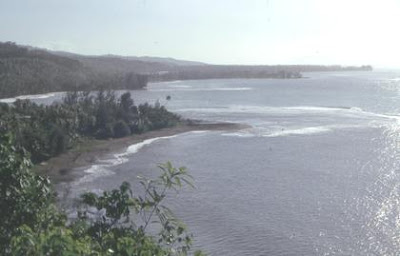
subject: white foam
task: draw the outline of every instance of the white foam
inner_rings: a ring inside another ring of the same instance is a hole
[[[234,133],[225,133],[221,134],[222,136],[235,137],[240,137],[247,138],[254,137],[257,135],[249,133],[236,132]]]
[[[16,101],[16,98],[3,98],[5,99],[0,99],[0,102],[3,103],[12,103]]]
[[[93,165],[89,168],[83,171],[86,175],[77,181],[76,184],[92,181],[99,177],[112,175],[116,174],[108,168],[115,166],[120,165],[129,161],[128,156],[137,153],[141,148],[154,142],[158,140],[167,139],[176,137],[179,135],[174,135],[172,136],[158,137],[145,140],[142,142],[135,144],[129,146],[126,151],[122,153],[114,154],[112,158],[99,160],[99,164]]]
[[[189,108],[174,110],[177,112],[188,112],[211,113],[240,113],[257,114],[280,115],[288,115],[311,114],[323,114],[338,115],[352,117],[382,118],[387,119],[395,119],[400,121],[400,116],[387,114],[379,114],[365,111],[358,107],[330,107],[308,106],[280,107],[258,106],[244,105],[230,105],[232,106],[217,108]]]
[[[231,112],[254,113],[293,113],[301,111],[302,112],[327,112],[344,111],[348,111],[352,108],[344,108],[326,107],[306,106],[284,107],[257,106],[245,105],[246,106],[240,105],[231,105],[227,107],[215,108],[192,108],[182,109],[179,111],[188,111],[211,112]]]
[[[92,181],[97,178],[103,176],[108,176],[113,174],[115,173],[108,169],[107,170],[107,165],[92,165],[91,167],[83,171],[85,172],[83,173],[87,174],[74,183],[77,184],[84,182],[88,182]]]
[[[197,131],[192,131],[189,133],[198,134],[203,134],[209,132],[209,130],[199,130]]]
[[[277,132],[274,132],[270,134],[262,135],[264,137],[277,137],[293,135],[307,135],[316,134],[325,133],[333,131],[334,130],[330,127],[326,126],[319,126],[317,127],[308,127],[297,129],[286,130],[282,130]]]
[[[190,112],[221,113],[246,113],[269,114],[285,114],[285,113],[289,114],[303,112],[303,113],[308,112],[328,112],[341,111],[344,109],[338,108],[311,107],[306,106],[298,107],[278,107],[256,106],[252,106],[230,105],[232,106],[217,108],[189,108],[177,110],[183,112]]]
[[[135,144],[132,145],[127,148],[127,154],[132,154],[136,153],[142,148],[145,146],[150,144],[154,142],[155,141],[159,140],[173,138],[178,136],[176,135],[174,135],[172,136],[158,137],[145,140],[142,142]]]
[[[182,80],[176,80],[172,81],[167,81],[157,82],[153,82],[150,84],[175,84],[183,82]]]
[[[194,87],[174,86],[170,86],[167,88],[149,88],[149,91],[161,92],[180,91],[192,91],[196,92],[205,91],[244,91],[253,90],[253,88],[247,87],[213,87],[215,88],[209,87],[211,88],[203,87]]]
[[[344,129],[353,129],[366,127],[362,125],[358,125],[344,124],[342,125],[330,125],[318,126],[300,127],[302,128],[297,127],[293,128],[272,126],[262,127],[256,127],[236,132],[228,133],[223,133],[220,135],[224,136],[237,137],[243,138],[260,137],[276,137],[296,135],[309,135],[325,133],[331,132],[335,130]]]
[[[23,95],[12,98],[8,98],[0,99],[0,102],[5,103],[12,103],[16,101],[18,99],[22,100],[26,100],[43,99],[53,97],[57,94],[55,93],[48,93],[46,94],[28,95]]]
[[[248,87],[224,87],[220,88],[210,88],[207,90],[214,91],[245,91],[252,90],[252,88]]]
[[[171,85],[168,87],[173,88],[192,88],[192,86],[186,85]]]

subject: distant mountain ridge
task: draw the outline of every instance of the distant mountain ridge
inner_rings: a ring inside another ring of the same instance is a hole
[[[178,66],[195,66],[210,65],[205,63],[194,61],[181,60],[168,57],[160,57],[142,56],[138,57],[134,56],[126,56],[128,57],[120,56],[116,56],[114,57],[119,57],[123,59],[134,60],[144,61],[149,62],[155,62],[173,65]]]
[[[144,89],[148,81],[163,81],[197,79],[246,78],[270,78],[283,79],[302,78],[301,72],[326,71],[341,71],[358,70],[367,71],[372,70],[371,66],[352,67],[313,65],[216,65],[199,62],[173,59],[174,58],[124,56],[112,55],[92,56],[60,51],[52,51],[29,46],[21,46],[11,42],[0,42],[0,98],[9,97],[18,95],[44,93],[57,91],[82,90],[103,88],[116,89]]]
[[[44,49],[42,49],[56,55],[73,58],[88,58],[115,59],[128,60],[146,62],[165,64],[173,66],[195,66],[210,65],[202,62],[183,60],[177,59],[169,57],[164,57],[142,56],[126,56],[110,54],[102,55],[85,55],[73,53],[62,51],[55,51]]]

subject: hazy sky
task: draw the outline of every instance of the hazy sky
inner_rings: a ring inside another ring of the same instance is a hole
[[[52,49],[70,51],[85,54],[108,54],[171,57],[220,64],[336,64],[352,65],[369,64],[380,67],[400,67],[400,0],[243,0],[43,0],[0,0],[0,41],[9,41]]]

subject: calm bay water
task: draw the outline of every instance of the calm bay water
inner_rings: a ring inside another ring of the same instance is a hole
[[[153,176],[158,174],[157,164],[169,160],[176,166],[186,166],[195,179],[196,189],[186,189],[169,201],[174,211],[189,227],[195,238],[195,246],[203,249],[211,255],[397,255],[400,251],[400,146],[400,73],[390,72],[347,72],[343,73],[310,73],[306,79],[290,80],[253,79],[183,81],[149,84],[148,90],[131,92],[136,102],[154,102],[158,99],[169,109],[189,118],[246,123],[252,127],[238,131],[219,131],[191,132],[151,141],[144,145],[137,145],[131,148],[130,154],[120,155],[103,165],[97,165],[90,169],[91,174],[76,182],[69,185],[76,194],[86,190],[99,190],[115,188],[124,180],[134,183],[138,174]],[[164,100],[170,94],[171,101]]]

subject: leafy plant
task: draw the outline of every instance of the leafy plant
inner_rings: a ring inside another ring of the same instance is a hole
[[[44,228],[48,225],[52,225],[57,219],[52,213],[55,196],[51,189],[50,182],[48,179],[37,175],[30,171],[31,163],[25,150],[14,146],[14,141],[12,136],[8,134],[0,134],[0,192],[0,207],[1,211],[0,226],[0,254],[4,255],[10,250],[9,245],[11,238],[15,235],[18,228],[23,225],[27,228],[36,230],[40,230]],[[47,222],[42,222],[45,217]]]
[[[189,251],[192,241],[191,235],[187,234],[186,226],[175,217],[170,209],[162,204],[169,190],[176,190],[185,185],[193,186],[191,182],[191,176],[187,174],[185,167],[177,168],[173,167],[171,163],[167,162],[158,166],[162,174],[155,180],[140,177],[140,182],[144,192],[144,196],[134,196],[129,183],[125,182],[121,185],[119,189],[103,192],[102,196],[94,193],[87,193],[82,195],[83,203],[91,209],[80,212],[79,216],[81,220],[92,220],[93,222],[87,232],[90,236],[94,238],[104,251],[112,251],[119,255],[123,254],[120,246],[118,242],[122,240],[128,244],[134,242],[126,234],[134,237],[136,250],[134,255],[140,255],[140,251],[142,247],[147,248],[148,242],[153,241],[158,245],[156,249],[162,248],[164,253],[168,255],[186,255]],[[158,224],[160,229],[155,240],[150,240],[146,238],[147,230],[150,224],[154,225],[154,222]],[[134,222],[131,217],[137,217]],[[137,243],[141,240],[143,244]],[[122,247],[123,251],[127,248]]]
[[[184,185],[192,186],[191,178],[184,167],[176,168],[169,162],[159,165],[161,173],[157,179],[148,179],[140,177],[139,181],[143,189],[143,195],[134,195],[129,183],[125,182],[117,189],[106,191],[99,195],[94,193],[86,193],[81,196],[82,205],[75,219],[68,220],[65,214],[56,207],[55,196],[49,180],[33,173],[30,169],[31,165],[28,154],[21,148],[14,146],[16,140],[9,134],[0,134],[0,207],[2,215],[0,219],[0,255],[28,255],[32,256],[51,255],[118,255],[129,256],[137,255],[141,256],[152,255],[160,256],[169,255],[188,255],[192,244],[192,236],[188,234],[186,226],[175,217],[170,209],[164,205],[164,201],[170,191],[176,191]],[[158,232],[151,232],[148,227],[158,225]],[[203,255],[199,250],[194,255]]]
[[[122,94],[119,99],[112,91],[99,91],[95,95],[89,92],[71,92],[66,94],[62,102],[46,106],[36,104],[28,100],[18,100],[12,105],[0,103],[0,128],[3,133],[12,132],[18,145],[22,146],[30,153],[31,159],[34,163],[39,163],[59,154],[72,147],[80,137],[87,137],[100,139],[117,138],[156,129],[173,126],[179,123],[180,117],[168,111],[164,107],[151,105],[146,103],[135,106],[129,92]]]

